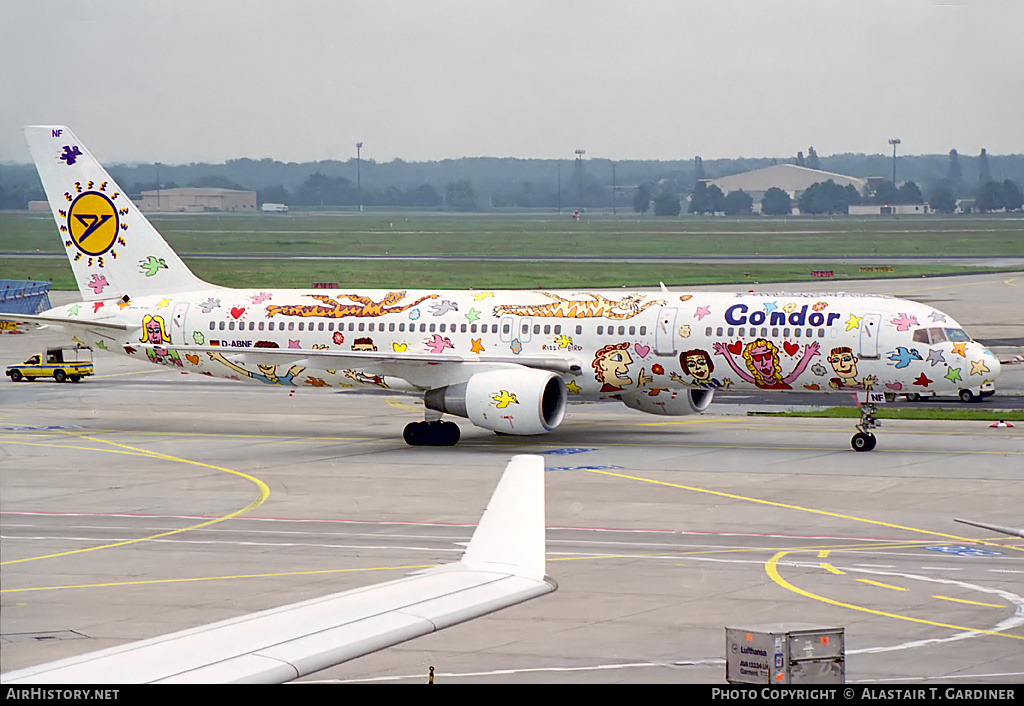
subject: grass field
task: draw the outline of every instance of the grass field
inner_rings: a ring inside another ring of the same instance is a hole
[[[979,270],[964,266],[900,264],[903,256],[1024,257],[1024,219],[1013,215],[834,218],[735,218],[586,215],[579,221],[554,214],[458,214],[425,212],[309,213],[305,214],[157,214],[150,220],[200,277],[225,286],[304,287],[317,280],[385,287],[428,287],[559,288],[676,285],[811,279],[811,269],[832,269],[837,278],[878,277],[878,273],[862,273],[858,265],[834,264],[844,257],[871,257],[873,265],[894,267],[891,277]],[[610,257],[682,258],[708,256],[783,256],[812,258],[799,264],[716,264],[669,261],[660,264],[563,262],[411,261],[212,260],[194,257],[201,254],[300,255]],[[50,215],[4,212],[0,214],[0,252],[60,254],[63,250]],[[0,278],[54,280],[54,288],[74,288],[70,268],[65,259],[7,258],[0,262]]]

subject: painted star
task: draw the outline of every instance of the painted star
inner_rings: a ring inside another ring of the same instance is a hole
[[[777,303],[774,301],[770,302],[766,302],[764,305],[764,313],[769,314],[777,309],[778,309]]]
[[[566,389],[573,394],[580,394],[581,389],[574,379],[566,385]]]
[[[465,315],[469,323],[473,323],[480,318],[481,312],[476,310],[475,308],[471,308]]]
[[[860,328],[862,317],[856,317],[855,315],[851,314],[846,324],[846,331],[855,330]]]
[[[300,342],[299,340],[288,339],[288,349],[301,349]]]
[[[931,363],[932,368],[939,363],[944,363],[946,362],[942,352],[940,349],[930,349],[926,360]]]
[[[479,292],[473,295],[475,301],[481,301],[487,298],[494,297],[494,293],[490,291],[485,291],[483,292]]]
[[[955,343],[952,349],[952,353],[957,354],[964,358],[966,357],[966,353],[965,349],[966,343]]]
[[[950,381],[954,383],[959,381],[962,379],[960,374],[961,370],[960,368],[949,368],[948,372],[944,377]]]
[[[921,373],[915,380],[913,384],[921,386],[926,387],[934,381],[928,379],[924,373]]]
[[[971,362],[971,375],[982,375],[991,371],[985,364],[984,360],[980,359],[979,360]]]
[[[81,308],[81,304],[76,304],[69,307],[68,312],[69,316],[77,316],[79,313]]]
[[[163,299],[158,303],[157,307],[158,309],[162,309],[168,307],[172,301],[168,299]]]
[[[702,320],[705,316],[710,315],[710,307],[697,307],[694,317],[698,318],[698,320]]]
[[[78,344],[84,346],[85,342],[80,339],[76,336],[72,339]]]
[[[95,314],[100,308],[104,306],[104,302],[100,301],[101,302],[94,302],[93,305],[93,310]]]
[[[471,339],[471,352],[478,354],[486,350],[482,344],[481,339]]]
[[[567,348],[572,345],[573,345],[573,341],[572,337],[562,334],[554,339],[555,344],[560,348]]]
[[[933,323],[943,322],[947,322],[946,316],[940,312],[936,311],[932,311],[929,315]]]
[[[124,309],[131,305],[131,301],[129,300],[127,301],[121,300],[117,302],[118,306],[122,309]]]

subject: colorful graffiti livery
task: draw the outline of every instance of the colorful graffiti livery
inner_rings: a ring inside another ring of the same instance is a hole
[[[875,394],[954,394],[967,401],[992,394],[1001,368],[997,359],[947,315],[923,303],[870,295],[768,292],[674,292],[575,291],[335,290],[234,289],[212,286],[196,277],[72,133],[62,126],[28,127],[26,133],[83,301],[20,319],[60,325],[86,344],[199,374],[262,384],[295,392],[345,389],[390,390],[422,398],[422,421],[408,423],[402,436],[409,445],[455,445],[462,433],[451,417],[465,418],[478,429],[519,436],[555,432],[567,414],[568,402],[612,400],[645,414],[679,416],[703,413],[722,390],[784,391],[794,389],[864,396],[852,448],[864,452],[875,446]],[[486,445],[491,437],[478,435],[474,441]]]

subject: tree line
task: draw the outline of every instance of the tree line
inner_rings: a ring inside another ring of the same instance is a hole
[[[718,194],[704,181],[784,162],[864,178],[889,173],[893,164],[887,155],[840,154],[822,158],[813,147],[789,159],[765,158],[660,161],[650,160],[544,160],[505,158],[468,158],[429,162],[333,160],[302,164],[244,158],[219,164],[157,165],[113,165],[110,174],[135,198],[145,190],[183,186],[211,186],[256,190],[259,202],[285,203],[297,207],[400,207],[473,211],[512,208],[631,210],[665,216],[680,213],[685,205],[691,213],[748,213],[747,194]],[[907,180],[898,185],[886,180],[872,194],[856,195],[823,181],[803,194],[796,206],[808,213],[844,212],[842,207],[878,199],[886,203],[919,203],[921,198],[937,211],[952,211],[959,199],[975,199],[974,209],[985,211],[1020,208],[1017,184],[1024,183],[1024,155],[991,156],[984,150],[975,157],[965,157],[952,149],[949,154],[899,157],[899,173]],[[0,209],[25,209],[28,201],[45,199],[33,165],[0,164]],[[786,212],[784,195],[772,190],[761,204],[763,213]]]

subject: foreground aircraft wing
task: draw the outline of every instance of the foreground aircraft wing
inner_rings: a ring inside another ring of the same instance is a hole
[[[0,675],[2,683],[281,683],[556,590],[557,584],[545,575],[544,466],[541,456],[513,456],[500,481],[460,562],[432,568],[399,580],[314,599],[200,627]]]
[[[996,532],[1012,536],[1020,537],[1024,538],[1024,528],[1019,529],[1010,527],[967,520],[954,518],[954,521],[974,526]]]

